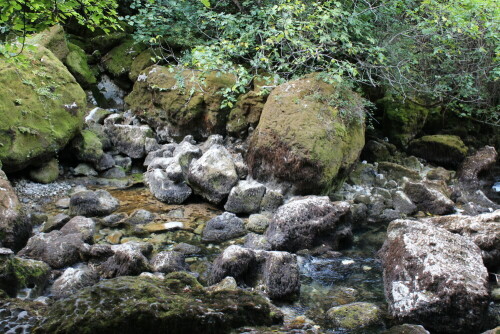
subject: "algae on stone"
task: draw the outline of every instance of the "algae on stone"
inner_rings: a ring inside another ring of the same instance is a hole
[[[362,99],[355,93],[347,89],[328,84],[318,78],[318,74],[314,73],[297,80],[286,83],[275,88],[268,98],[261,115],[259,123],[251,138],[247,161],[253,177],[259,180],[268,180],[273,178],[292,184],[296,193],[328,193],[339,185],[357,159],[364,145],[364,109]]]
[[[83,123],[83,117],[86,105],[86,96],[84,92],[63,64],[46,48],[38,46],[36,50],[26,50],[22,53],[28,58],[30,66],[26,67],[20,66],[13,62],[0,61],[0,111],[2,118],[0,125],[0,159],[3,163],[5,171],[11,172],[20,170],[42,159],[46,159],[55,155],[58,150],[65,146],[68,142],[80,129]]]

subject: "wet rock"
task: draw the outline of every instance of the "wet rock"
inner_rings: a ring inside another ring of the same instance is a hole
[[[261,201],[263,197],[266,190],[265,186],[258,182],[251,180],[245,180],[237,182],[239,183],[231,189],[228,199],[224,207],[226,211],[237,213],[251,213],[258,212],[260,208]]]
[[[350,173],[348,177],[348,183],[354,185],[371,186],[375,185],[378,175],[376,166],[369,164],[361,162],[356,164]]]
[[[106,118],[114,112],[112,110],[96,107],[89,112],[85,118],[85,123],[88,124],[93,124],[91,123],[98,124],[102,124],[104,123],[104,119]]]
[[[382,334],[430,334],[423,326],[419,325],[403,324],[404,325],[400,325],[392,327],[388,330],[383,332]]]
[[[67,222],[60,230],[64,234],[68,234],[79,233],[82,235],[84,242],[93,243],[93,237],[96,231],[95,223],[92,219],[79,216],[76,216]]]
[[[56,230],[48,233],[40,233],[30,238],[27,244],[18,254],[20,256],[43,261],[50,265],[53,268],[57,269],[66,267],[81,261],[83,255],[88,252],[88,245],[85,244],[83,235],[79,233],[66,234],[61,231]]]
[[[262,271],[263,281],[265,288],[265,293],[272,299],[288,299],[296,297],[300,289],[300,274],[296,256],[287,252],[269,251],[271,252],[257,251],[260,257],[264,257],[265,259]]]
[[[269,250],[269,252],[272,248],[271,245],[265,236],[259,234],[253,233],[249,233],[245,238],[245,240],[244,247],[256,250]]]
[[[313,73],[300,78],[280,85],[273,90],[265,104],[257,128],[252,134],[246,159],[253,179],[263,182],[276,179],[280,182],[292,185],[292,191],[296,194],[326,193],[338,187],[358,158],[364,145],[364,108],[358,95],[350,90],[331,85],[318,78],[318,73]],[[341,116],[344,112],[352,117],[350,122],[342,121]],[[330,107],[345,110],[338,113],[325,112]],[[339,96],[339,100],[332,100],[331,96]]]
[[[444,168],[440,167],[439,167],[429,171],[426,175],[427,179],[437,181],[443,181],[447,183],[449,183],[452,179],[455,173]]]
[[[34,298],[41,295],[48,282],[50,274],[50,267],[44,262],[13,256],[13,253],[7,254],[4,250],[0,256],[0,291],[2,290],[6,292],[8,296],[15,297],[20,290],[27,288],[31,289],[29,297]]]
[[[108,192],[104,190],[98,190],[96,191],[85,191],[79,192],[71,196],[70,203],[70,210],[69,208],[70,215],[93,216],[105,216],[110,214],[118,209],[120,205],[118,200],[115,198]]]
[[[408,149],[410,154],[422,158],[431,163],[435,163],[444,167],[455,168],[463,161],[467,153],[468,149],[460,138],[461,137],[450,135],[431,135],[429,136],[424,136],[418,139],[411,141]]]
[[[365,145],[361,154],[361,158],[373,163],[374,162],[389,161],[392,157],[397,148],[394,145],[384,141],[373,140],[369,140]]]
[[[229,276],[233,277],[237,280],[244,281],[246,275],[250,275],[249,270],[254,264],[256,260],[256,256],[254,251],[237,245],[231,245],[224,250],[215,260],[212,267],[209,279],[209,284],[213,285],[219,282],[226,277]]]
[[[56,208],[63,209],[68,209],[69,207],[70,202],[70,198],[69,197],[65,197],[58,200],[57,201],[55,204]]]
[[[16,194],[13,188],[2,170],[0,170],[0,246],[10,248],[16,251],[23,247],[31,234],[32,226],[20,203]]]
[[[150,262],[152,270],[156,272],[166,273],[165,274],[177,271],[184,271],[188,269],[187,264],[186,266],[184,255],[178,252],[174,251],[162,251],[157,254],[152,258]]]
[[[389,162],[380,162],[378,165],[378,172],[384,174],[388,180],[402,181],[404,177],[413,180],[419,180],[422,178],[418,171],[412,169],[395,163]]]
[[[79,163],[73,170],[73,175],[78,176],[97,176],[98,174],[97,172],[93,167],[86,163]]]
[[[394,209],[405,215],[410,215],[416,212],[417,211],[417,207],[403,191],[397,190],[399,191],[395,191],[392,195],[392,200]]]
[[[166,172],[159,169],[155,169],[145,173],[144,181],[148,185],[151,192],[158,200],[171,204],[180,204],[184,202],[192,193],[191,189],[186,183],[182,181],[177,183],[169,179],[168,175]]]
[[[316,245],[324,243],[330,245],[336,249],[348,243],[352,238],[352,233],[346,218],[349,212],[349,204],[346,202],[331,202],[328,197],[307,196],[294,198],[277,210],[273,218],[265,235],[274,249],[278,250],[297,251],[302,249],[311,248]]]
[[[152,137],[153,133],[150,127],[145,125],[141,125],[115,124],[105,124],[106,130],[112,141],[115,148],[122,153],[134,159],[144,158],[146,155],[145,145],[146,139]]]
[[[57,159],[51,159],[51,160],[35,168],[30,170],[29,175],[32,180],[36,182],[46,184],[54,182],[58,178],[59,174],[59,164]]]
[[[126,177],[126,175],[125,171],[122,167],[116,166],[107,170],[100,175],[104,178],[113,179],[117,179]]]
[[[487,307],[488,293],[487,287],[488,273],[483,264],[480,249],[470,239],[452,233],[428,223],[406,220],[396,220],[389,225],[387,239],[379,254],[383,262],[385,295],[388,301],[390,314],[400,321],[421,324],[430,330],[442,333],[453,333],[474,332],[479,329]]]
[[[187,243],[179,243],[174,246],[173,250],[182,254],[187,255],[185,256],[191,255],[195,255],[200,253],[201,252],[201,248]]]
[[[185,277],[180,277],[178,273],[172,273],[163,280],[143,277],[122,277],[100,282],[93,286],[82,290],[74,295],[56,302],[50,309],[44,322],[40,324],[34,333],[70,333],[79,334],[88,332],[97,333],[112,333],[119,328],[121,333],[162,333],[166,328],[175,329],[175,333],[228,333],[234,328],[255,325],[269,326],[281,319],[271,312],[271,307],[264,297],[243,290],[210,292],[202,289],[193,277],[190,281]],[[97,308],[100,312],[91,312]],[[78,322],[73,321],[77,318]]]
[[[492,272],[500,268],[500,209],[490,213],[486,213],[475,216],[452,215],[422,219],[424,221],[445,229],[451,232],[470,238],[481,250],[484,263]]]
[[[226,277],[218,283],[209,287],[209,291],[222,291],[224,290],[235,291],[238,289],[236,280],[234,278],[229,276],[230,277]]]
[[[404,186],[404,192],[412,202],[416,205],[418,210],[437,215],[443,215],[452,213],[455,211],[454,206],[455,204],[448,197],[435,187],[430,184],[422,182],[407,182]]]
[[[30,333],[39,321],[43,320],[43,315],[47,307],[47,305],[42,302],[25,299],[24,300],[16,298],[9,299],[3,297],[0,301],[0,332],[5,333]]]
[[[261,214],[254,214],[249,216],[248,223],[246,224],[246,228],[250,231],[261,234],[265,232],[266,231],[268,227],[270,222],[270,218],[268,216]]]
[[[56,279],[51,288],[51,294],[56,298],[60,298],[69,297],[77,293],[82,289],[89,286],[93,285],[99,281],[99,276],[95,270],[87,266],[82,266],[75,268],[67,268],[64,272],[60,277]]]
[[[261,201],[261,211],[273,213],[283,204],[284,198],[281,192],[267,188],[265,193]]]
[[[496,162],[498,155],[494,147],[489,146],[485,146],[473,155],[466,158],[460,167],[457,172],[457,176],[461,183],[471,188],[478,188],[478,175],[482,172],[487,171],[493,167]]]
[[[104,278],[111,278],[119,276],[127,276],[129,275],[134,276],[146,271],[150,271],[150,267],[148,259],[143,255],[150,253],[152,248],[151,244],[141,244],[130,242],[119,245],[114,245],[110,248],[114,251],[114,255],[110,257],[98,267],[99,274]]]
[[[125,213],[120,213],[116,214],[112,214],[108,216],[101,218],[99,221],[102,225],[110,227],[114,227],[117,226],[122,223],[122,221],[128,217],[129,216]]]
[[[129,217],[123,220],[123,224],[124,223],[131,225],[135,225],[146,224],[153,221],[156,217],[156,214],[153,213],[143,209],[141,209],[134,211]]]
[[[382,312],[380,308],[373,304],[365,302],[358,302],[334,307],[328,310],[327,315],[327,319],[331,322],[334,327],[349,330],[354,330],[368,327],[377,324],[381,324],[382,320]]]
[[[50,217],[47,221],[43,226],[41,230],[42,232],[47,233],[53,230],[57,230],[64,226],[71,218],[71,217],[63,213],[61,213],[54,216]]]
[[[120,167],[122,167],[125,171],[129,171],[131,169],[132,165],[132,159],[129,157],[128,157],[121,155],[116,155],[112,156],[113,159],[115,164]]]
[[[230,192],[233,186],[237,183],[239,178],[234,165],[231,154],[222,145],[213,145],[201,158],[193,162],[190,167],[187,175],[188,181],[195,193],[200,195],[210,202],[216,204],[221,203],[227,196]]]
[[[211,219],[206,224],[203,230],[202,235],[202,241],[206,242],[219,243],[231,239],[242,236],[246,233],[244,222],[234,214],[228,212],[224,212],[223,214]]]
[[[110,245],[102,244],[93,244],[90,249],[89,254],[92,259],[99,260],[104,260],[112,256],[114,253]]]

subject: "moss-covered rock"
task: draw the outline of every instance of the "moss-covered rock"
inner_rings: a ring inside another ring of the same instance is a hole
[[[452,135],[432,135],[428,136],[424,136],[418,139],[411,141],[409,148],[410,153],[416,156],[424,159],[431,163],[434,163],[449,168],[457,168],[460,163],[465,159],[468,149],[460,138],[460,137]]]
[[[211,72],[204,76],[201,71],[191,70],[176,71],[162,66],[155,65],[146,69],[134,85],[133,91],[125,100],[130,106],[133,112],[138,115],[154,128],[161,128],[168,127],[171,131],[173,136],[182,137],[189,134],[193,135],[198,139],[207,137],[211,134],[224,134],[228,110],[220,108],[224,99],[221,89],[232,87],[235,83],[234,76],[217,72]]]
[[[83,117],[86,104],[86,96],[84,92],[63,64],[46,48],[39,46],[34,50],[25,50],[24,54],[29,62],[29,66],[22,66],[12,62],[0,61],[0,113],[2,117],[0,124],[0,159],[3,163],[5,171],[17,171],[41,160],[47,159],[67,144],[70,139],[79,131],[83,123]]]
[[[93,132],[89,130],[84,130],[71,141],[71,146],[78,160],[86,162],[97,163],[104,153],[102,143],[98,136]]]
[[[74,76],[77,81],[85,88],[95,85],[97,81],[96,77],[94,73],[88,64],[88,59],[83,49],[76,45],[71,43],[68,43],[69,52],[64,61],[66,65],[69,70]]]
[[[385,134],[390,138],[392,142],[401,147],[406,147],[411,140],[421,131],[431,110],[407,99],[403,101],[400,99],[389,95],[376,102],[381,106],[384,111],[384,119],[383,121]]]
[[[337,328],[342,328],[348,330],[354,330],[382,323],[382,312],[379,307],[373,304],[364,302],[353,303],[334,307],[327,311],[327,319]]]
[[[93,53],[96,49],[102,53],[106,53],[113,48],[118,45],[127,38],[127,34],[124,32],[113,32],[115,33],[104,34],[93,37],[90,39],[90,43],[87,43],[85,49],[89,53]]]
[[[59,60],[63,61],[69,53],[70,51],[68,47],[63,27],[59,25],[55,25],[39,33],[34,35],[27,39],[27,43],[33,45],[37,45],[42,46],[50,50]]]
[[[233,328],[248,325],[271,325],[276,319],[268,302],[260,295],[242,290],[209,292],[201,289],[195,280],[186,278],[187,274],[177,275],[170,275],[164,280],[141,277],[121,277],[101,282],[70,297],[56,302],[48,312],[46,320],[42,322],[34,329],[33,333],[97,333],[165,333],[166,331],[174,333],[227,333]]]
[[[259,124],[251,138],[247,161],[253,178],[265,181],[274,177],[283,182],[288,182],[292,184],[296,193],[328,193],[339,185],[357,159],[364,145],[364,111],[362,99],[355,93],[347,89],[328,84],[318,78],[318,74],[311,74],[300,79],[278,86],[270,95],[263,109]]]
[[[245,137],[250,126],[255,126],[258,124],[263,108],[268,96],[268,94],[263,91],[256,89],[240,96],[235,106],[229,114],[228,120],[226,128],[228,134],[239,137]]]
[[[137,79],[140,73],[146,69],[146,68],[151,66],[156,63],[152,60],[155,56],[154,51],[150,50],[152,49],[147,49],[139,54],[133,61],[131,65],[131,70],[130,68],[129,76],[130,80],[134,81],[134,83]]]
[[[124,42],[118,46],[114,48],[103,57],[102,63],[106,71],[110,73],[114,77],[118,78],[123,76],[127,77],[131,69],[132,64],[134,60],[145,48],[145,46],[137,43],[132,40],[129,40]]]
[[[0,289],[6,292],[11,297],[15,297],[19,290],[26,288],[32,289],[31,297],[39,296],[48,282],[51,269],[47,264],[41,261],[26,259],[18,257],[8,257],[2,256],[0,259]]]
[[[59,174],[59,164],[57,159],[52,159],[46,163],[45,163],[40,166],[30,170],[29,177],[34,181],[40,183],[47,184],[53,182],[58,178]]]

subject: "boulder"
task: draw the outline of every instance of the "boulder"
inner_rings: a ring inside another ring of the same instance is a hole
[[[118,151],[134,159],[140,159],[146,157],[145,143],[146,145],[146,139],[153,137],[153,133],[150,127],[146,125],[133,125],[114,123],[116,124],[105,124],[106,131],[111,139],[114,146]]]
[[[231,155],[226,148],[220,145],[216,144],[208,150],[197,160],[191,163],[187,176],[188,182],[195,193],[200,195],[210,202],[216,204],[221,203],[228,195],[233,187],[239,180]]]
[[[324,243],[330,245],[334,248],[337,249],[349,243],[352,238],[352,234],[347,218],[351,208],[347,202],[331,202],[328,197],[308,196],[294,198],[277,210],[272,219],[265,235],[275,250],[284,250],[294,252],[303,249],[311,248]]]
[[[359,156],[364,145],[364,110],[362,99],[355,93],[347,89],[328,84],[321,80],[316,73],[281,85],[274,89],[267,100],[258,125],[251,138],[247,158],[250,173],[255,180],[264,181],[273,179],[292,184],[295,194],[328,193],[338,187]]]
[[[104,278],[111,278],[119,276],[133,276],[138,275],[143,272],[150,271],[150,265],[148,260],[145,256],[151,252],[152,248],[151,244],[145,244],[130,242],[124,244],[111,246],[112,251],[114,252],[113,256],[109,257],[106,261],[99,265],[98,270],[99,274]]]
[[[95,223],[92,219],[79,216],[76,216],[70,220],[66,223],[64,225],[60,230],[63,234],[67,234],[80,233],[82,236],[84,241],[88,243],[93,243],[93,237],[96,231]]]
[[[167,67],[155,65],[146,69],[139,75],[132,92],[125,98],[134,113],[139,116],[155,129],[168,128],[171,135],[181,138],[191,133],[196,139],[206,138],[211,134],[224,134],[226,120],[229,110],[221,107],[224,97],[221,91],[232,87],[236,82],[234,76],[217,72],[204,73],[194,70],[172,71]]]
[[[83,49],[76,45],[72,43],[67,43],[69,52],[64,61],[68,69],[73,75],[79,84],[84,88],[90,88],[98,82],[94,73],[88,64],[88,58]]]
[[[128,74],[131,70],[131,66],[135,58],[146,48],[144,45],[136,43],[132,40],[128,40],[119,45],[115,47],[105,55],[102,59],[102,64],[105,70],[109,73],[116,78],[128,78]]]
[[[428,136],[424,136],[411,142],[408,149],[409,153],[416,156],[424,159],[428,162],[437,164],[449,168],[457,168],[460,163],[465,159],[468,149],[460,138],[461,137],[450,135],[430,135]]]
[[[29,297],[33,298],[41,295],[48,282],[50,274],[50,267],[44,262],[13,256],[14,253],[6,254],[5,248],[0,248],[0,291],[3,290],[9,297],[16,297],[17,294],[21,289],[30,288],[31,290]]]
[[[27,215],[24,211],[13,188],[2,170],[0,170],[0,246],[10,248],[16,251],[23,247],[30,236],[32,230],[32,226]]]
[[[173,272],[180,271],[184,271],[188,269],[184,259],[184,255],[178,252],[174,251],[162,251],[155,255],[150,261],[151,267],[154,272],[159,272],[167,274]]]
[[[491,272],[496,272],[495,270],[500,269],[500,209],[490,213],[486,213],[475,216],[453,215],[427,218],[421,220],[426,222],[445,229],[453,233],[456,233],[469,238],[481,249],[484,264],[488,267]]]
[[[378,164],[378,172],[385,175],[386,179],[390,180],[401,181],[406,178],[413,180],[418,180],[422,179],[419,173],[415,170],[395,163],[383,161]]]
[[[253,214],[249,216],[248,221],[246,225],[246,227],[248,230],[253,232],[262,234],[266,231],[268,227],[270,222],[270,218],[266,215],[262,214]]]
[[[345,330],[357,330],[382,323],[382,310],[377,305],[365,302],[358,302],[354,303],[332,307],[327,312],[327,320],[336,328],[341,328]]]
[[[396,147],[394,145],[384,141],[376,140],[369,140],[364,147],[361,155],[361,159],[366,160],[371,163],[378,162],[386,161],[390,161],[396,151]]]
[[[217,243],[222,242],[245,235],[246,233],[244,222],[234,214],[228,212],[224,212],[223,214],[211,219],[206,224],[203,230],[202,235],[202,241],[206,242]]]
[[[27,44],[34,45],[38,47],[44,47],[51,51],[60,61],[64,61],[70,51],[67,43],[64,30],[61,25],[55,25],[37,34],[31,36],[26,40]]]
[[[59,176],[59,164],[57,159],[52,159],[45,163],[30,170],[29,175],[32,180],[39,183],[46,184],[54,182]]]
[[[238,99],[234,107],[229,113],[226,128],[228,134],[234,136],[242,138],[247,136],[249,127],[255,127],[258,123],[265,103],[269,94],[258,88],[250,91],[238,97]]]
[[[483,263],[479,247],[470,239],[447,231],[430,223],[406,220],[396,220],[389,225],[387,239],[379,253],[383,263],[384,286],[390,314],[399,321],[421,324],[430,330],[441,333],[471,333],[479,330],[488,302],[488,273]]]
[[[249,213],[247,214],[258,212],[260,209],[261,202],[266,190],[266,187],[260,183],[253,180],[243,180],[238,182],[236,186],[231,189],[228,199],[224,207],[226,211],[237,213]]]
[[[187,200],[192,193],[192,190],[184,181],[180,182],[175,182],[171,180],[168,176],[167,172],[159,169],[154,169],[145,173],[144,181],[148,186],[151,192],[158,200],[171,204],[180,204]]]
[[[72,153],[74,153],[78,161],[88,162],[97,165],[102,158],[104,154],[102,142],[99,138],[93,131],[89,130],[84,130],[72,140],[71,145]]]
[[[70,199],[70,207],[69,209],[70,215],[92,216],[105,216],[110,214],[117,210],[120,205],[119,201],[108,192],[104,190],[91,191],[87,190],[88,191],[83,191],[73,194]]]
[[[84,92],[66,68],[55,55],[41,45],[34,49],[25,48],[23,55],[27,57],[30,66],[22,67],[19,63],[2,61],[0,65],[0,110],[2,110],[2,122],[0,122],[0,159],[3,164],[3,169],[8,172],[18,171],[30,165],[39,163],[52,157],[62,148],[66,145],[81,128],[86,105],[86,96]]]
[[[47,233],[52,231],[55,230],[61,229],[71,218],[71,217],[63,213],[60,213],[55,216],[51,216],[45,223],[42,227],[41,232]]]
[[[71,267],[66,269],[61,276],[58,277],[54,282],[50,290],[52,295],[56,298],[62,298],[69,297],[76,294],[82,289],[89,286],[93,285],[99,281],[99,276],[95,270],[87,266],[82,266],[74,268]]]
[[[452,201],[435,186],[433,184],[424,182],[407,182],[404,186],[404,192],[408,197],[416,206],[418,210],[437,215],[443,215],[452,213],[455,211],[454,206],[454,202]]]
[[[264,292],[272,299],[289,299],[297,297],[300,290],[300,272],[296,256],[287,252],[273,251],[256,251],[259,255],[258,258],[264,258],[264,263],[262,269],[262,280],[265,287]]]
[[[458,170],[457,176],[461,183],[469,187],[474,188],[478,188],[478,176],[481,172],[485,172],[492,168],[495,164],[498,157],[498,153],[496,151],[494,147],[489,146],[485,146],[474,154],[466,158]]]
[[[256,293],[247,292],[242,290],[210,292],[201,288],[194,278],[173,273],[166,276],[164,281],[153,278],[141,277],[121,277],[100,282],[93,286],[82,290],[74,295],[56,302],[50,308],[45,321],[41,322],[33,333],[37,334],[48,333],[115,333],[119,332],[124,334],[141,333],[149,334],[164,333],[166,328],[177,333],[228,333],[233,329],[243,326],[268,326],[280,321],[281,317],[272,312],[272,307],[266,299]]]

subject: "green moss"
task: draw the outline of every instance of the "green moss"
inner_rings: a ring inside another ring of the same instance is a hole
[[[152,50],[148,49],[139,54],[132,62],[130,71],[129,76],[130,79],[135,82],[137,78],[142,71],[148,67],[149,67],[155,63],[152,58],[156,57],[155,56],[154,52]]]
[[[258,122],[264,106],[265,101],[269,95],[257,89],[249,92],[240,96],[237,101],[235,106],[229,114],[226,129],[229,134],[241,137],[245,136],[249,126],[255,126]]]
[[[444,166],[444,167],[455,168],[465,159],[468,149],[460,138],[461,137],[450,135],[433,135],[422,137],[411,142],[409,148],[410,153],[416,156],[424,159],[429,162],[438,164]]]
[[[70,51],[68,47],[65,35],[63,28],[59,25],[55,25],[38,34],[34,35],[27,39],[27,44],[35,45],[36,44],[44,47],[50,50],[59,60],[63,61],[66,57]]]
[[[46,163],[41,166],[30,171],[30,178],[36,182],[47,184],[53,182],[58,178],[59,174],[59,165],[57,159],[53,159]]]
[[[327,314],[328,319],[332,322],[335,327],[349,330],[353,330],[362,328],[376,324],[381,322],[382,312],[376,305],[359,301],[358,303],[354,303],[331,308]]]
[[[103,57],[103,64],[105,69],[111,74],[115,77],[126,75],[130,72],[132,64],[135,58],[145,49],[144,45],[135,43],[133,40],[129,40],[114,48],[108,53]]]
[[[70,140],[83,124],[83,117],[86,105],[86,97],[84,92],[63,64],[46,48],[40,46],[35,50],[25,50],[24,54],[29,60],[31,66],[21,67],[12,62],[0,62],[0,111],[2,118],[0,125],[0,159],[3,163],[6,171],[14,171],[19,170],[38,160],[42,157],[53,155]],[[23,105],[16,104],[16,99],[22,99]],[[41,94],[42,89],[51,94]]]
[[[65,63],[70,72],[74,75],[76,79],[82,86],[86,88],[96,84],[97,80],[93,72],[88,64],[88,59],[83,49],[76,45],[68,42],[69,51],[70,51],[65,59]]]

